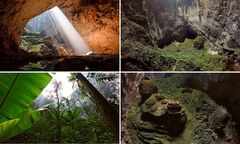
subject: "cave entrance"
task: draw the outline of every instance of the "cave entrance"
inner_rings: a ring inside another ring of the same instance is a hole
[[[79,55],[86,55],[91,53],[89,46],[86,43],[71,23],[61,10],[57,6],[45,12],[40,15],[33,18],[27,23],[21,35],[21,43],[20,47],[25,50],[32,53],[36,53],[41,56],[50,55],[64,56]]]
[[[170,30],[166,30],[164,33],[165,37],[162,39],[157,41],[157,44],[159,48],[164,48],[164,47],[169,45],[173,43],[174,41],[181,42],[181,43],[185,41],[185,39],[194,39],[199,35],[197,31],[196,31],[190,26],[186,24],[186,25],[183,26],[178,29],[179,30],[174,31]]]

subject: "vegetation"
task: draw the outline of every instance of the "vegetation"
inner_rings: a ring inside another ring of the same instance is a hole
[[[35,109],[35,110],[28,107],[36,97],[40,94],[43,89],[49,82],[52,78],[47,74],[0,74],[1,93],[0,102],[0,137],[0,141],[2,142],[22,132],[31,127],[34,123],[40,119],[40,115],[39,111]]]
[[[51,75],[44,73],[40,74],[1,74],[0,77],[1,91],[0,104],[0,138],[1,142],[7,142],[14,143],[18,142],[29,143],[35,142],[42,143],[48,142],[59,143],[72,143],[76,142],[87,143],[116,143],[118,140],[118,136],[112,132],[111,126],[108,122],[106,117],[109,115],[118,117],[118,106],[114,107],[113,103],[118,105],[119,97],[113,93],[119,93],[115,91],[108,91],[109,95],[113,95],[114,99],[110,102],[108,97],[101,94],[104,90],[108,90],[108,84],[113,83],[118,86],[118,76],[115,74],[103,74],[99,81],[99,76],[92,74],[86,78],[83,74],[72,74],[68,73],[64,74],[65,79],[72,85],[72,90],[66,89],[66,84],[59,78],[58,73],[51,74],[54,79],[50,83]],[[112,110],[116,113],[107,113],[103,114],[99,108],[102,104],[98,104],[95,100],[91,91],[98,93],[98,96],[105,100],[105,105],[112,105]],[[112,121],[111,124],[118,127],[118,123],[113,123],[116,121]],[[80,75],[85,78],[84,80],[76,78]],[[85,85],[86,81],[91,87],[90,89]],[[71,94],[63,94],[67,91]],[[96,90],[100,87],[100,91]]]
[[[167,78],[163,78],[156,80],[153,81],[158,88],[159,89],[159,93],[163,95],[168,99],[173,99],[178,101],[182,104],[183,108],[186,113],[187,117],[187,123],[185,129],[181,135],[177,138],[174,138],[169,141],[167,136],[162,135],[161,140],[164,144],[171,143],[198,143],[198,139],[196,136],[195,131],[198,125],[196,118],[197,111],[196,110],[196,106],[199,100],[200,99],[205,96],[205,94],[201,92],[196,90],[190,89],[189,92],[182,92],[186,89],[182,87],[182,85],[185,79],[185,75],[177,74]],[[131,135],[130,136],[133,143],[141,143],[137,137],[136,124],[139,120],[138,120],[140,116],[138,113],[138,104],[140,100],[140,95],[139,97],[138,95],[136,100],[128,112],[127,116],[127,120],[128,130]]]
[[[194,48],[194,42],[198,41],[199,42],[201,38],[202,37],[197,37],[196,40],[186,39],[183,43],[175,42],[170,45],[159,51],[163,56],[172,58],[178,61],[184,61],[188,63],[192,63],[194,65],[198,67],[202,70],[213,71],[218,71],[223,69],[223,65],[220,63],[222,58],[224,58],[220,55],[213,55],[208,52],[208,48],[207,47],[201,50]]]
[[[194,39],[193,46],[193,47],[197,49],[201,49],[205,47],[204,46],[205,41],[204,37],[200,36],[198,36],[198,37]]]

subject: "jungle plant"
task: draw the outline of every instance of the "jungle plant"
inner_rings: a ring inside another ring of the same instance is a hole
[[[19,73],[13,74],[2,73],[0,76],[0,143],[6,140],[23,132],[29,128],[37,121],[41,118],[39,110],[31,109],[30,110],[29,106],[33,101],[42,91],[51,80],[51,75],[42,73],[36,74],[38,73],[30,73],[26,74]]]

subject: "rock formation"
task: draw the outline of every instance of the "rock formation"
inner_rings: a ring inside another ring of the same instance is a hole
[[[170,99],[166,99],[162,94],[158,93],[158,88],[154,85],[153,81],[145,77],[142,81],[139,86],[139,92],[141,96],[141,101],[139,106],[140,108],[135,111],[134,118],[132,121],[133,126],[137,133],[138,139],[141,141],[134,141],[137,143],[154,143],[152,144],[162,143],[163,139],[171,139],[180,135],[184,129],[187,121],[187,116],[182,107],[179,101],[174,100]]]
[[[140,104],[143,104],[153,93],[157,93],[158,89],[157,88],[154,84],[153,81],[147,78],[146,78],[142,80],[139,86],[139,92],[141,96],[141,100]]]
[[[218,54],[225,50],[232,50],[237,52],[240,46],[239,39],[239,19],[240,11],[238,10],[240,6],[240,2],[236,0],[215,0],[211,1],[203,0],[126,0],[122,2],[122,47],[123,69],[129,70],[136,69],[135,65],[141,69],[148,70],[161,70],[161,71],[174,69],[176,64],[177,70],[199,70],[199,68],[190,62],[183,61],[184,64],[179,64],[176,60],[169,57],[165,57],[155,51],[157,51],[165,47],[174,42],[183,42],[186,38],[193,39],[200,35],[204,37],[208,42],[208,47],[211,54]],[[229,68],[228,70],[238,69],[235,65],[240,63],[230,63],[236,67],[234,68]],[[220,60],[218,60],[218,64],[222,64]],[[204,46],[202,45],[197,49],[200,49]],[[188,68],[184,65],[190,66]],[[138,55],[143,55],[143,57]]]
[[[240,142],[239,129],[239,119],[238,115],[239,107],[239,95],[238,88],[239,78],[238,74],[173,74],[157,80],[156,81],[152,79],[151,81],[158,86],[160,93],[152,93],[151,96],[140,105],[139,104],[142,95],[137,95],[135,102],[131,106],[127,113],[126,124],[132,143],[149,143],[153,144],[166,143],[182,143],[217,144],[215,143],[224,144],[228,143],[231,144],[237,144]],[[127,135],[122,135],[124,141]]]
[[[0,5],[0,48],[1,46],[0,54],[8,54],[21,56],[19,47],[21,38],[20,36],[23,31],[25,26],[30,19],[56,6],[60,7],[64,12],[79,32],[91,47],[93,51],[97,53],[116,54],[118,53],[118,28],[119,24],[118,9],[118,0],[111,1],[109,0],[95,0],[90,2],[83,0],[42,0],[38,1],[30,0],[1,0]]]
[[[158,94],[153,94],[148,98],[145,103],[141,105],[141,113],[142,111],[141,119],[144,121],[152,122],[153,124],[154,125],[158,127],[158,131],[162,129],[162,132],[168,135],[172,136],[176,136],[180,134],[184,129],[187,119],[186,113],[182,110],[182,107],[179,101],[165,99],[164,95]]]
[[[240,99],[239,94],[240,92],[238,87],[240,86],[240,75],[238,74],[200,74],[196,75],[192,74],[193,75],[188,75],[188,77],[186,80],[184,86],[200,90],[205,92],[220,105],[224,105],[233,116],[233,117],[236,121],[240,122],[239,110],[240,108]]]

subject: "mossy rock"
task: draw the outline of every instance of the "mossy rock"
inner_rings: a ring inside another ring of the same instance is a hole
[[[139,86],[139,91],[141,96],[141,100],[140,104],[142,104],[153,94],[158,92],[158,89],[154,82],[151,80],[142,80],[142,81]]]
[[[204,48],[205,40],[203,36],[199,36],[196,38],[195,39],[193,43],[193,47],[199,50]]]

